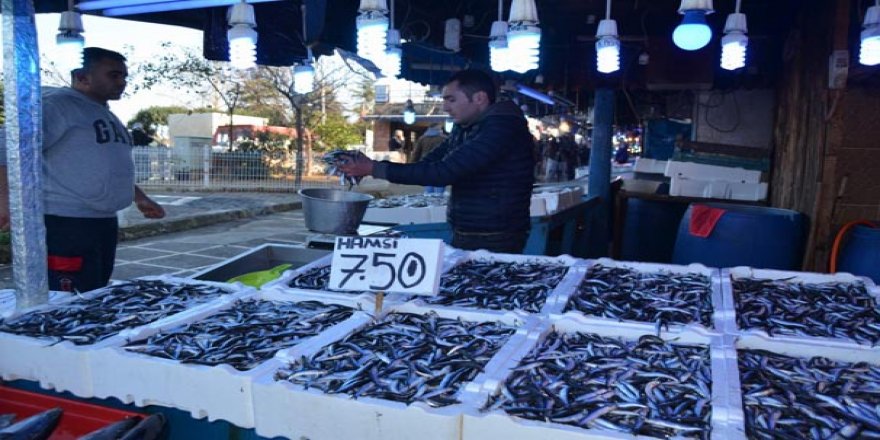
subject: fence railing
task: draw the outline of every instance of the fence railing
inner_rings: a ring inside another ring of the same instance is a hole
[[[284,191],[297,189],[295,179],[295,159],[293,154],[278,152],[271,153],[259,152],[235,152],[213,151],[210,146],[194,146],[183,148],[149,147],[133,147],[136,182],[140,187],[150,189],[205,191]],[[331,187],[339,185],[339,178],[325,175],[321,162],[314,160],[310,173],[303,172],[302,187]]]

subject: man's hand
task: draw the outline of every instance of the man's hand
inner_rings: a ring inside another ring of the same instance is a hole
[[[134,201],[138,209],[146,218],[157,219],[163,218],[166,214],[164,208],[159,204],[150,198],[135,184],[135,192]]]
[[[358,152],[357,155],[352,156],[349,160],[344,162],[340,161],[337,166],[339,170],[343,172],[346,176],[360,177],[372,174],[374,162],[361,152]]]
[[[144,199],[138,200],[135,202],[138,209],[146,218],[157,219],[163,218],[166,214],[164,208],[159,204],[147,197]]]

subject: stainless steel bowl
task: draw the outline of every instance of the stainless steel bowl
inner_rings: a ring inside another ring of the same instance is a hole
[[[297,194],[301,195],[306,227],[310,230],[315,232],[342,235],[355,235],[368,206],[373,197],[367,194],[336,189],[316,188],[300,189]]]

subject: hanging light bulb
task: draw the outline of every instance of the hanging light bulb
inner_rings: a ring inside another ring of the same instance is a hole
[[[880,64],[880,0],[877,0],[875,6],[869,7],[866,13],[861,34],[860,56],[859,61],[862,65],[873,66]]]
[[[676,46],[682,49],[692,51],[700,49],[706,46],[711,39],[712,35],[711,28],[707,25],[705,16],[713,12],[712,0],[683,0],[678,12],[684,15],[682,22],[675,29],[673,33],[673,40]]]
[[[600,21],[597,32],[598,39],[596,43],[597,59],[597,70],[602,73],[608,74],[619,70],[620,41],[619,41],[616,21],[611,19],[605,19]]]
[[[444,123],[444,128],[446,133],[451,133],[454,127],[454,121],[450,118],[451,119],[446,119]]]
[[[510,70],[521,73],[538,68],[539,64],[541,33],[536,6],[534,0],[512,0],[509,20],[509,29],[507,34],[508,56]]]
[[[731,14],[727,17],[724,31],[725,34],[721,41],[722,48],[721,63],[721,67],[727,70],[735,70],[745,66],[746,52],[748,43],[746,15],[738,12],[738,8],[736,13]],[[737,3],[737,9],[739,6],[739,0]]]
[[[242,0],[242,2],[234,5],[230,8],[230,17],[228,21],[230,28],[227,33],[229,45],[229,52],[230,62],[233,67],[239,69],[248,69],[256,66],[256,46],[258,38],[258,34],[254,29],[256,25],[253,7]]]
[[[72,11],[66,11],[61,14],[59,28],[59,32],[56,37],[57,61],[57,65],[62,72],[68,73],[75,69],[82,68],[82,52],[84,45],[84,38],[81,34],[83,31],[83,27],[80,14]]]
[[[400,35],[398,30],[394,29],[390,29],[387,34],[387,47],[385,50],[385,56],[381,68],[382,74],[389,77],[395,78],[399,76],[401,71],[402,56],[402,52],[400,44]]]
[[[408,98],[403,114],[403,119],[406,124],[410,125],[414,123],[416,119],[416,112],[412,100]]]
[[[510,56],[508,48],[507,35],[508,27],[506,21],[494,21],[491,28],[489,45],[490,51],[490,65],[492,70],[498,72],[502,72],[510,70],[509,61]]]
[[[313,54],[311,48],[307,46],[306,49],[307,52],[305,61],[300,65],[295,66],[293,70],[294,92],[298,94],[306,94],[314,91],[314,82],[315,72],[313,66]],[[308,39],[307,25],[307,13],[306,4],[301,5],[302,19],[302,33],[304,42]]]
[[[357,50],[358,56],[369,60],[381,67],[384,63],[386,44],[386,34],[389,28],[389,21],[387,16],[388,10],[386,0],[361,0],[356,20],[357,34]]]

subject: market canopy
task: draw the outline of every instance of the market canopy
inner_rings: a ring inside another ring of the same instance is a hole
[[[731,72],[719,68],[720,40],[726,16],[734,11],[735,0],[714,2],[716,13],[706,16],[713,33],[711,44],[700,50],[688,53],[672,44],[672,31],[681,21],[680,0],[613,0],[611,18],[617,20],[621,43],[621,71],[608,75],[597,73],[595,47],[597,24],[605,15],[605,0],[535,0],[542,32],[540,68],[523,74],[505,73],[506,77],[525,83],[541,82],[546,88],[567,89],[593,89],[597,87],[644,87],[656,90],[698,88],[727,83],[760,86],[775,83],[782,63],[782,50],[785,39],[807,2],[792,0],[742,0],[741,11],[748,15],[749,57],[747,69]],[[497,19],[498,3],[493,0],[397,0],[394,27],[400,30],[404,40],[402,77],[427,84],[441,84],[451,71],[467,66],[484,67],[488,65],[488,43],[491,24]],[[358,13],[359,0],[261,0],[253,4],[259,34],[257,64],[287,67],[305,59],[307,44],[317,54],[330,54],[334,48],[356,51],[355,19]],[[121,16],[117,18],[189,27],[204,31],[203,55],[210,60],[228,60],[227,6]],[[445,22],[449,18],[461,19],[461,50],[453,52],[443,47]],[[61,12],[67,10],[67,0],[40,0],[35,3],[36,13]],[[302,39],[301,4],[307,5],[308,35]],[[511,1],[505,0],[503,20],[507,20]],[[642,53],[648,56],[647,65],[638,61]],[[852,22],[857,35],[859,22],[857,18]],[[100,9],[83,12],[100,15]],[[94,0],[79,0],[75,5]]]

